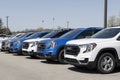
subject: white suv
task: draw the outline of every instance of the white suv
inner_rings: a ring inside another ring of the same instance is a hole
[[[86,67],[90,68],[94,69],[92,68],[96,68],[102,73],[111,73],[114,69],[114,68],[118,66],[120,62],[120,27],[114,27],[112,28],[108,28],[104,29],[101,31],[92,36],[92,38],[88,39],[83,39],[73,40],[66,43],[65,51],[64,58],[65,56],[65,61],[70,64],[74,65],[76,67]]]
[[[29,39],[24,41],[23,44],[22,50],[23,54],[27,54],[27,53],[32,57],[33,57],[32,54],[35,54],[37,51],[37,43],[43,40],[49,39],[51,38],[37,38],[35,39]]]

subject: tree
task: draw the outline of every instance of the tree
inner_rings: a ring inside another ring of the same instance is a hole
[[[120,26],[120,12],[118,16],[110,16],[108,20],[108,25],[109,27]]]
[[[0,17],[0,35],[2,32],[2,25],[3,27],[2,19]]]
[[[0,29],[2,28],[3,22],[2,24],[2,19],[0,17]]]
[[[120,13],[117,19],[117,26],[120,26]]]
[[[108,20],[108,25],[109,27],[113,27],[117,25],[116,21],[116,17],[114,16],[110,16],[110,18]]]

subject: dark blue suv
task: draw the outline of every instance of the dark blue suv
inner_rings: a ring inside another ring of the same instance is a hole
[[[37,53],[38,55],[43,57],[48,60],[53,60],[61,62],[59,63],[64,63],[64,56],[63,55],[64,51],[64,47],[67,41],[69,41],[75,39],[80,39],[92,36],[94,34],[102,29],[103,28],[94,27],[90,27],[92,28],[79,28],[71,31],[58,38],[51,39],[40,41],[38,44],[38,48]]]

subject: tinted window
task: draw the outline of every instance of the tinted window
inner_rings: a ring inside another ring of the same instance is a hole
[[[84,38],[88,36],[91,36],[94,32],[91,30],[87,30],[85,31],[84,31],[77,36],[76,39]]]
[[[58,31],[52,32],[42,37],[43,38],[57,38],[64,34],[68,32],[70,30],[63,30],[65,31],[60,31],[56,32]]]
[[[39,37],[40,38],[47,34],[48,33],[35,32],[37,33],[35,33],[31,35],[32,34],[28,35],[28,39],[29,38]]]
[[[41,33],[43,34],[39,34],[38,37],[40,38],[49,33]]]
[[[111,38],[115,36],[120,32],[120,28],[112,28],[110,29],[105,29],[99,32],[92,36],[92,38]]]
[[[74,30],[73,30],[61,36],[60,38],[71,38],[72,37],[79,32],[80,32],[81,29],[76,29]]]
[[[33,34],[35,33],[29,33],[24,37],[27,38]]]
[[[17,38],[20,38],[25,37],[27,33],[21,35]]]
[[[50,38],[55,36],[58,32],[52,32],[42,37],[43,38]]]
[[[52,37],[53,38],[57,38],[63,35],[69,31],[70,30],[65,30],[58,33],[58,34]]]
[[[39,33],[32,33],[34,34],[30,34],[26,36],[26,37],[30,38],[35,36]]]
[[[20,37],[21,35],[22,34],[18,35],[15,37]]]

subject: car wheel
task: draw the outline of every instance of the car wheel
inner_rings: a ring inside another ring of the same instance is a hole
[[[37,56],[35,55],[30,55],[31,58],[37,58]]]
[[[17,54],[19,55],[23,55],[22,52],[23,51],[18,51]]]
[[[8,53],[12,53],[9,49]]]
[[[99,58],[97,63],[97,67],[98,71],[104,74],[106,74],[110,73],[114,70],[115,66],[115,60],[114,56],[110,53],[106,53],[102,54]]]
[[[30,56],[31,58],[35,58],[35,56],[31,55]]]
[[[64,49],[60,50],[60,51],[58,55],[58,61],[61,63],[65,63],[64,56]]]

